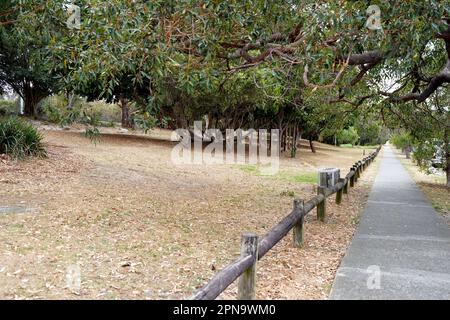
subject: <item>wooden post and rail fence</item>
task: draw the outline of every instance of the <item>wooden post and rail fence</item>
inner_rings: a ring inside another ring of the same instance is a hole
[[[241,241],[241,256],[235,261],[216,274],[211,280],[194,294],[191,298],[193,300],[212,300],[216,298],[229,286],[238,278],[238,300],[250,300],[255,299],[256,269],[257,261],[266,255],[268,251],[272,248],[293,229],[293,246],[301,248],[304,242],[304,217],[315,208],[317,208],[317,219],[322,222],[326,222],[326,199],[331,195],[336,194],[335,202],[339,205],[342,201],[342,194],[348,194],[349,188],[354,186],[363,171],[372,163],[379,153],[381,145],[375,151],[354,164],[345,178],[339,180],[334,186],[328,187],[318,186],[317,195],[308,201],[298,199],[294,200],[293,209],[291,213],[284,218],[263,237],[260,241],[257,235],[249,233],[243,233]]]

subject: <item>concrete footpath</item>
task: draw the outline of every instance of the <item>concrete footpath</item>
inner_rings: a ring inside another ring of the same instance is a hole
[[[447,224],[428,202],[425,197],[406,171],[389,146],[385,146],[380,168],[356,233],[339,268],[330,293],[330,299],[450,299],[450,230]]]

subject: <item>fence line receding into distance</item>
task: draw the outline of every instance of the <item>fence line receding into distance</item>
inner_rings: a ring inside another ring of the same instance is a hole
[[[195,293],[191,299],[196,300],[212,300],[216,298],[230,285],[238,278],[238,299],[243,300],[255,299],[256,267],[256,262],[261,258],[293,229],[293,245],[300,248],[303,246],[304,234],[304,230],[303,225],[305,216],[315,208],[317,208],[317,219],[323,222],[326,220],[326,199],[332,195],[336,194],[335,202],[339,205],[342,201],[342,195],[348,193],[349,187],[353,187],[364,170],[372,163],[379,153],[381,145],[376,150],[353,165],[345,178],[341,178],[337,184],[329,188],[318,186],[317,195],[308,201],[298,199],[294,200],[293,210],[265,235],[263,239],[259,240],[257,235],[246,233],[242,235],[241,246],[241,255],[237,260],[230,264],[219,272],[205,285]]]

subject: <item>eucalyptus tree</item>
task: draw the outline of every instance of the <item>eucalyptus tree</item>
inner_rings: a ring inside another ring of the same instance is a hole
[[[302,86],[315,90],[322,89],[337,93],[336,99],[342,101],[352,95],[352,88],[367,81],[380,82],[390,78],[396,85],[394,90],[373,86],[372,94],[381,95],[393,102],[424,101],[438,88],[450,82],[450,48],[449,3],[440,1],[429,1],[379,2],[379,6],[368,6],[368,1],[301,1],[277,0],[273,1],[257,0],[233,1],[185,1],[169,2],[172,9],[158,19],[166,35],[166,41],[175,50],[186,55],[183,65],[187,68],[218,69],[233,72],[262,65],[269,65],[273,68],[292,69],[300,76]]]
[[[338,108],[344,103],[356,108],[370,100],[382,103],[423,103],[439,88],[446,89],[450,79],[450,48],[449,3],[435,0],[426,1],[376,2],[377,6],[369,6],[368,1],[264,0],[196,1],[192,0],[172,1],[111,0],[107,4],[98,0],[76,2],[81,11],[80,29],[60,31],[47,25],[63,25],[68,18],[59,1],[49,0],[44,7],[38,0],[28,0],[23,8],[23,20],[33,21],[33,27],[50,37],[48,49],[52,66],[50,74],[57,75],[67,88],[110,98],[122,95],[130,99],[143,98],[148,109],[162,105],[164,94],[161,90],[166,82],[174,83],[176,89],[191,95],[208,83],[223,76],[226,81],[233,81],[231,74],[256,73],[266,70],[272,70],[287,79],[290,93],[282,93],[283,99],[291,98],[294,104],[321,91],[327,96],[326,102]],[[295,89],[299,94],[290,94]]]
[[[17,5],[19,1],[2,1],[0,5],[1,10],[0,17],[0,86],[3,87],[9,86],[24,99],[24,111],[26,115],[34,115],[36,111],[36,106],[41,99],[49,95],[56,86],[56,81],[48,72],[49,61],[45,51],[45,47],[48,41],[47,37],[41,37],[38,29],[32,32],[28,32],[35,27],[32,25],[27,25],[26,30],[21,26],[31,23],[24,19]]]
[[[429,172],[433,165],[433,161],[437,161],[446,174],[446,184],[450,188],[450,94],[448,90],[438,89],[425,103],[419,104],[393,104],[383,107],[382,111],[386,124],[392,128],[402,128],[407,134],[402,136],[403,141],[403,146],[411,145],[415,147],[413,155],[418,164],[424,171]]]

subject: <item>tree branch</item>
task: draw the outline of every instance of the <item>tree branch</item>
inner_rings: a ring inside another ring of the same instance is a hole
[[[432,78],[426,87],[422,92],[415,92],[402,96],[396,96],[391,93],[380,91],[381,95],[388,97],[388,101],[396,103],[405,102],[416,100],[418,102],[423,102],[443,84],[446,83],[450,83],[450,60],[449,60],[443,70],[439,74]]]

